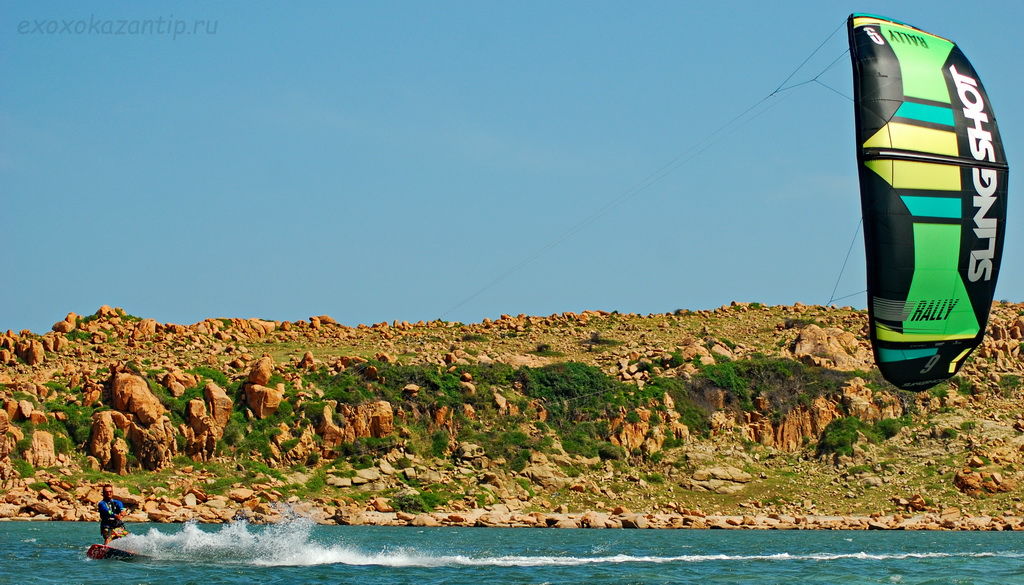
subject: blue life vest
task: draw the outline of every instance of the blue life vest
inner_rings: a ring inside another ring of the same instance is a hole
[[[101,526],[114,528],[123,525],[122,521],[115,516],[123,511],[125,507],[123,503],[116,499],[111,499],[109,502],[105,500],[101,501],[98,506],[101,519]]]

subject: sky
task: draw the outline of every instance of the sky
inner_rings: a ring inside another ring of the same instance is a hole
[[[213,316],[295,320],[326,314],[345,324],[442,319],[469,323],[506,314],[542,315],[591,309],[645,314],[712,308],[733,302],[867,305],[845,19],[853,11],[887,15],[956,41],[973,63],[989,93],[1012,170],[1024,168],[1023,2],[1002,0],[979,3],[893,0],[760,2],[618,1],[433,1],[260,3],[4,2],[0,10],[0,330],[45,332],[70,311],[86,316],[105,304],[163,322],[190,324]],[[1024,201],[1011,171],[1008,228],[996,299],[1024,302]]]

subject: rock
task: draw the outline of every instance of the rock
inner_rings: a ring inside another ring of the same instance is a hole
[[[249,373],[247,380],[250,385],[266,386],[270,381],[273,374],[274,363],[272,358],[268,356],[263,356],[254,363]]]
[[[540,463],[535,463],[523,469],[522,474],[529,478],[533,482],[545,488],[560,489],[571,483],[570,479],[557,468],[553,465]]]
[[[310,369],[314,368],[315,364],[313,355],[311,351],[306,351],[301,359],[297,362],[296,367],[303,369]]]
[[[737,492],[743,488],[743,484],[750,482],[753,478],[750,474],[731,466],[718,467],[699,469],[695,471],[689,480],[685,480],[680,484],[685,488],[698,491],[709,491],[721,494],[729,494]]]
[[[149,318],[136,322],[130,335],[131,339],[138,340],[147,339],[156,335],[158,330],[158,324],[154,319]]]
[[[116,373],[113,378],[111,385],[111,391],[114,408],[120,411],[133,413],[144,425],[150,425],[158,421],[166,411],[160,401],[150,390],[145,379],[137,375],[126,373]]]
[[[456,449],[455,454],[459,459],[468,460],[479,459],[485,455],[484,449],[480,446],[476,444],[467,442],[461,442]]]
[[[57,462],[57,458],[54,449],[53,435],[50,432],[37,430],[32,433],[32,440],[30,449],[25,454],[25,459],[36,468],[42,468],[54,466]]]
[[[394,433],[394,412],[390,403],[386,401],[376,401],[357,405],[342,404],[339,408],[345,424],[343,428],[344,442],[353,442],[359,438],[382,438]]]
[[[868,487],[880,487],[884,485],[884,481],[881,477],[875,476],[866,476],[861,480],[864,485]]]
[[[644,529],[649,528],[649,524],[647,518],[640,514],[628,514],[622,516],[620,520],[623,528],[634,529]]]
[[[366,482],[374,482],[381,479],[381,474],[378,468],[374,467],[362,469],[356,470],[356,477]]]
[[[43,363],[45,356],[45,350],[41,341],[34,339],[20,341],[15,347],[14,353],[23,360],[27,365],[32,366]]]
[[[14,411],[13,420],[20,421],[30,420],[35,409],[31,401],[25,400],[21,400],[16,403],[16,408]]]
[[[247,488],[232,488],[227,495],[230,500],[240,503],[251,500],[255,496],[255,492],[251,489]]]
[[[435,527],[442,526],[442,523],[430,514],[421,513],[416,515],[409,523],[409,525],[419,527]]]
[[[284,397],[283,390],[268,387],[256,384],[247,384],[245,388],[246,401],[255,416],[261,419],[271,415],[277,410]]]
[[[343,488],[347,488],[352,486],[353,482],[351,478],[334,476],[335,475],[329,475],[326,480],[327,485],[334,487]]]
[[[174,427],[167,418],[162,418],[159,423],[145,427],[132,423],[128,430],[128,437],[132,444],[134,455],[143,468],[152,471],[158,470],[169,464],[177,450]]]
[[[609,516],[606,514],[594,511],[589,511],[584,513],[580,520],[581,526],[587,528],[608,528],[609,520]]]
[[[206,403],[199,399],[193,399],[186,405],[186,421],[188,425],[184,430],[186,442],[185,452],[195,459],[204,461],[209,459],[214,455],[217,441],[222,437],[222,428],[216,424],[215,420],[207,414]]]
[[[872,361],[872,355],[866,344],[859,341],[855,334],[835,327],[823,328],[813,323],[802,328],[791,349],[791,353],[794,358],[816,366],[829,367],[846,371],[869,368]]]
[[[332,448],[345,442],[346,436],[342,428],[336,425],[333,420],[334,409],[329,405],[325,405],[321,411],[320,419],[317,427],[317,431],[322,438],[324,447],[328,448]]]
[[[116,428],[111,411],[101,411],[93,414],[91,431],[87,449],[90,456],[94,457],[102,468],[107,468],[111,463]]]
[[[572,517],[566,516],[557,519],[556,521],[552,526],[556,528],[561,528],[576,529],[581,527],[578,519]]]
[[[227,425],[232,411],[233,402],[226,392],[212,381],[205,384],[204,391],[204,396],[208,406],[210,415],[219,427],[223,427]]]
[[[111,471],[119,475],[123,475],[127,474],[128,462],[128,456],[129,450],[128,445],[124,439],[117,437],[111,447],[109,464],[107,468]]]
[[[69,313],[64,320],[56,323],[51,327],[54,332],[65,334],[74,330],[77,326],[78,316],[74,313]]]

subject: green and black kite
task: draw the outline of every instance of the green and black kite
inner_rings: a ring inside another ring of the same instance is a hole
[[[884,377],[899,388],[922,391],[954,375],[983,338],[996,285],[1005,231],[1008,167],[990,100],[972,66],[954,42],[892,19],[866,14],[850,15],[848,29],[854,76],[857,153],[865,234],[870,333],[875,359]]]

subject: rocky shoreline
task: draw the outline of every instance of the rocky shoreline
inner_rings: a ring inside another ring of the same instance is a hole
[[[379,526],[635,529],[813,530],[924,530],[947,531],[1024,531],[1024,516],[975,516],[954,508],[919,513],[856,515],[798,515],[775,513],[735,515],[705,513],[699,510],[680,509],[673,512],[634,512],[622,507],[607,511],[564,512],[516,511],[503,504],[471,509],[414,513],[395,510],[387,498],[377,497],[364,504],[330,505],[291,498],[275,502],[248,488],[234,488],[225,495],[207,496],[198,490],[189,491],[182,498],[139,496],[118,489],[115,494],[129,509],[128,522],[181,523],[185,522],[220,523],[243,520],[253,523],[277,523],[300,517],[326,525]],[[12,488],[0,498],[0,521],[66,521],[99,522],[95,504],[100,500],[100,484],[77,486],[57,484],[38,491],[25,487]]]
[[[1024,409],[1024,305],[996,304],[986,341],[958,378],[929,392],[905,393],[884,384],[873,371],[861,314],[851,309],[733,303],[716,310],[643,316],[592,312],[544,317],[508,316],[471,325],[441,322],[346,327],[323,315],[296,323],[212,318],[193,325],[162,324],[105,306],[87,318],[70,314],[42,336],[29,331],[0,333],[0,520],[96,521],[101,482],[113,481],[134,522],[275,523],[297,516],[325,524],[401,526],[487,526],[588,528],[1024,530]]]

